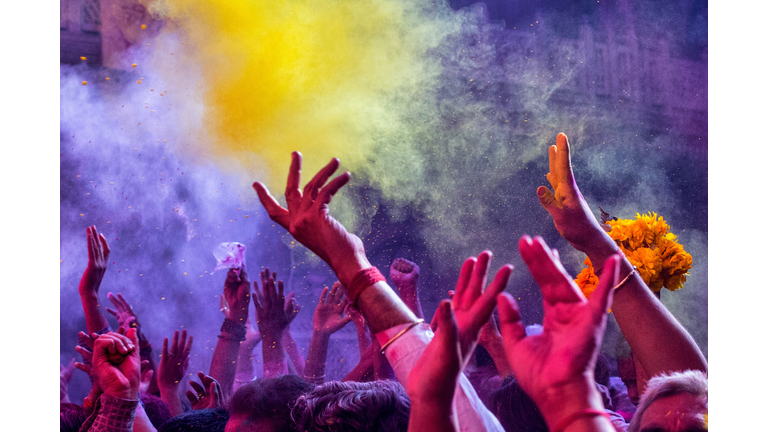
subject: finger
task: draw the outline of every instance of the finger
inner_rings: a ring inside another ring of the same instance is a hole
[[[191,352],[192,347],[194,338],[192,335],[190,335],[188,341],[184,350],[184,356],[187,357]]]
[[[103,234],[99,234],[99,239],[103,248],[102,253],[104,259],[108,259],[109,256],[111,251],[109,247],[106,239],[104,235]]]
[[[173,357],[177,354],[178,350],[177,350],[179,338],[179,331],[175,331],[174,334],[172,341],[170,345],[170,350],[169,355]]]
[[[455,290],[455,294],[452,300],[455,309],[458,309],[462,302],[462,298],[471,278],[474,266],[477,261],[475,257],[469,257],[463,264],[461,268],[459,278]]]
[[[200,377],[202,385],[207,388],[211,383],[215,381],[211,376],[203,374],[202,372],[199,372],[198,375]]]
[[[187,333],[186,329],[182,330],[179,342],[176,347],[176,351],[177,355],[183,355],[186,343]]]
[[[163,342],[162,351],[161,350],[162,357],[161,361],[166,359],[169,357],[168,346],[168,338],[166,337]]]
[[[558,209],[562,206],[556,199],[553,193],[549,189],[544,186],[540,186],[537,190],[537,195],[542,206],[551,214],[553,209]]]
[[[282,280],[278,281],[277,285],[278,287],[276,300],[278,305],[285,305],[284,284]]]
[[[289,211],[295,211],[299,209],[302,196],[300,190],[302,160],[302,156],[300,152],[296,151],[291,154],[292,159],[290,167],[286,186],[285,195],[288,208]]]
[[[483,294],[473,305],[471,309],[472,313],[471,315],[474,323],[478,330],[490,318],[497,304],[496,297],[505,289],[513,270],[512,265],[508,264],[502,267],[497,273],[492,282]]]
[[[258,285],[255,281],[253,284],[255,290],[252,295],[254,302],[253,300],[257,320],[263,309],[263,307],[259,299],[258,290]]]
[[[215,404],[217,407],[220,403],[220,394],[217,390],[218,383],[216,381],[212,381],[208,387],[208,388],[209,393],[208,394],[212,396]]]
[[[74,367],[82,371],[89,375],[92,375],[92,367],[93,366],[78,362],[75,362]]]
[[[557,166],[556,162],[557,158],[557,145],[553,145],[548,148],[549,166],[549,172],[546,177],[553,189],[556,189],[559,183],[559,180],[557,176]]]
[[[340,285],[338,283],[334,283],[327,303],[335,306],[336,305],[338,304],[338,297],[339,289]]]
[[[521,340],[526,337],[525,328],[521,320],[519,308],[513,297],[507,293],[501,293],[497,298],[500,322],[499,323],[504,345],[507,352],[514,351],[514,346]]]
[[[196,406],[199,402],[197,395],[193,392],[187,389],[186,394],[186,395],[192,406],[192,407]]]
[[[478,255],[476,265],[475,263],[466,294],[462,300],[462,303],[471,305],[480,297],[487,282],[487,275],[492,255],[492,251],[485,250]]]
[[[556,164],[558,180],[561,182],[565,182],[573,187],[575,183],[573,175],[570,153],[570,146],[568,138],[564,133],[559,133],[556,141],[557,145],[557,153]]]
[[[324,287],[319,300],[318,305],[319,306],[325,303],[329,291],[328,287]]]
[[[289,212],[279,204],[275,198],[271,195],[265,185],[259,182],[253,183],[253,188],[257,193],[260,201],[266,210],[270,218],[287,230],[289,227]]]
[[[118,328],[117,333],[121,335],[125,335],[125,329],[122,325]]]
[[[86,362],[87,361],[92,362],[92,351],[90,351],[80,346],[75,346],[75,348],[76,352],[80,354]]]
[[[105,310],[109,313],[113,315],[116,319],[119,318],[119,313],[112,309],[108,307],[105,307]]]
[[[448,293],[449,299],[451,299],[452,300],[455,295],[455,291],[453,290],[449,290]]]
[[[613,287],[617,285],[619,278],[619,265],[620,259],[619,255],[612,255],[605,263],[604,268],[599,277],[599,281],[592,295],[589,300],[589,304],[594,310],[597,315],[602,315],[607,313],[612,303],[613,295]]]
[[[301,209],[304,210],[310,207],[314,201],[318,196],[318,190],[325,184],[328,179],[339,167],[339,159],[333,157],[330,162],[317,173],[305,186],[301,203]]]
[[[453,341],[454,345],[458,343],[458,327],[451,304],[450,300],[442,300],[439,305],[432,320],[440,330],[440,331],[436,333],[435,337],[443,340],[444,341]]]
[[[206,394],[205,388],[201,385],[195,381],[190,381],[189,383],[190,385],[194,390],[197,394],[197,397],[204,397]]]
[[[132,308],[122,295],[123,294],[119,293],[118,292],[117,297],[123,307],[126,311],[130,311],[133,309]]]
[[[344,185],[348,183],[351,178],[351,173],[345,172],[335,178],[319,191],[318,198],[315,205],[320,207],[327,206],[331,202],[333,197]]]
[[[95,260],[95,246],[91,227],[87,227],[87,238],[88,254],[88,258],[91,263]]]
[[[585,300],[584,296],[559,262],[554,259],[550,250],[541,237],[536,236],[533,240],[528,236],[523,236],[519,243],[520,254],[541,290],[544,301],[550,304],[561,302],[580,302]]]

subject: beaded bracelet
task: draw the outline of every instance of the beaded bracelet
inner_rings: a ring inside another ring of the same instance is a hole
[[[228,318],[225,318],[220,331],[229,333],[234,336],[236,340],[241,342],[246,340],[246,329],[245,324],[242,324]],[[225,339],[225,336],[219,335],[219,339]]]

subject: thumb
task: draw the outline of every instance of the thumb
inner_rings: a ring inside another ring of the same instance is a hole
[[[437,327],[441,330],[436,335],[436,337],[451,341],[458,341],[458,326],[449,300],[442,300],[435,314]]]
[[[557,200],[552,192],[548,188],[544,186],[540,186],[537,190],[537,195],[542,206],[551,214],[553,207],[558,206]]]

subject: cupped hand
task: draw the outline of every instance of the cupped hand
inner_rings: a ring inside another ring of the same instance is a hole
[[[264,184],[256,181],[253,186],[271,219],[290,232],[294,238],[325,261],[336,273],[343,284],[348,285],[355,273],[370,266],[365,254],[363,244],[359,237],[350,233],[337,220],[330,216],[328,205],[338,190],[348,182],[351,176],[349,171],[339,175],[326,184],[329,178],[339,168],[339,160],[334,158],[323,168],[300,191],[302,156],[300,152],[294,151],[292,157],[285,194],[287,208],[283,208],[270,193]]]
[[[198,377],[202,385],[194,381],[188,382],[195,392],[187,390],[186,395],[190,402],[193,410],[204,409],[213,409],[223,407],[223,398],[221,388],[218,382],[210,376],[206,375],[202,372],[198,372]]]
[[[603,275],[611,277],[601,277],[600,282],[588,302],[584,296],[541,238],[524,236],[519,243],[521,255],[541,290],[544,303],[543,333],[535,336],[526,336],[525,327],[521,320],[520,311],[513,297],[505,293],[498,296],[501,331],[507,358],[521,387],[531,396],[540,408],[545,407],[548,401],[556,400],[558,393],[572,387],[585,390],[594,385],[593,373],[596,360],[606,323],[606,315],[612,300],[612,287],[617,283],[618,257],[614,256],[608,260]]]
[[[92,293],[97,293],[102,279],[106,271],[110,253],[110,249],[104,235],[97,232],[95,225],[87,227],[87,237],[88,263],[85,271],[81,279],[79,289],[81,294]]]
[[[250,301],[250,283],[244,266],[238,271],[234,269],[230,269],[225,280],[223,296],[227,304],[222,308],[228,319],[244,324],[248,316],[248,308]]]
[[[120,327],[128,328],[135,327],[139,329],[141,326],[135,313],[130,305],[119,292],[116,297],[113,293],[109,292],[107,296],[111,303],[115,306],[114,310],[108,307],[104,309],[116,318]]]
[[[344,291],[340,283],[336,281],[329,293],[328,287],[324,287],[317,305],[313,318],[313,331],[320,332],[330,335],[338,331],[351,321],[352,317],[348,315],[344,316],[344,310],[348,304],[348,300],[344,295]]]

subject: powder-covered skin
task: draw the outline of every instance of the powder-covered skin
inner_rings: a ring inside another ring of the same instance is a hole
[[[421,266],[420,295],[427,318],[454,284],[462,260],[487,248],[494,252],[494,268],[510,261],[517,269],[508,288],[519,300],[527,324],[541,321],[540,296],[517,252],[517,241],[522,234],[540,234],[557,250],[573,277],[582,267],[583,257],[561,240],[535,194],[536,187],[546,183],[547,149],[559,131],[567,133],[573,146],[573,161],[580,188],[597,215],[599,206],[619,218],[650,211],[663,215],[694,260],[686,287],[661,298],[707,352],[707,161],[691,152],[690,137],[699,134],[706,149],[706,125],[651,115],[659,104],[667,115],[685,110],[706,114],[706,64],[676,51],[703,28],[688,12],[696,8],[687,3],[679,16],[669,6],[653,3],[604,9],[587,5],[582,12],[518,9],[519,19],[499,22],[499,1],[455,10],[445,1],[374,0],[366,2],[324,1],[144,0],[156,21],[134,35],[140,40],[117,57],[116,71],[61,66],[61,354],[63,363],[74,355],[75,335],[84,325],[76,284],[86,264],[85,227],[94,223],[107,237],[113,252],[100,294],[119,291],[134,305],[157,352],[164,338],[183,325],[196,337],[189,373],[207,370],[223,315],[217,310],[224,273],[209,276],[216,263],[211,252],[221,241],[244,243],[252,281],[267,266],[289,283],[303,309],[293,326],[298,334],[308,325],[322,285],[334,283],[328,268],[267,219],[250,184],[262,180],[281,201],[292,149],[304,153],[304,183],[333,156],[354,176],[331,204],[332,214],[364,239],[371,261],[384,271],[399,256]],[[591,84],[605,68],[594,54],[579,45],[590,27],[596,46],[629,46],[628,28],[639,38],[642,56],[626,71],[613,64],[612,97],[596,96]],[[337,333],[330,349],[328,376],[339,378],[357,362],[356,336],[351,326]],[[651,98],[645,68],[660,63],[668,66]],[[87,380],[78,373],[71,384],[75,396],[87,394]],[[685,82],[685,94],[673,77],[689,73],[692,66],[705,69]],[[617,330],[609,325],[605,346],[612,350]],[[672,54],[664,55],[662,39]],[[309,343],[297,336],[300,348]]]

